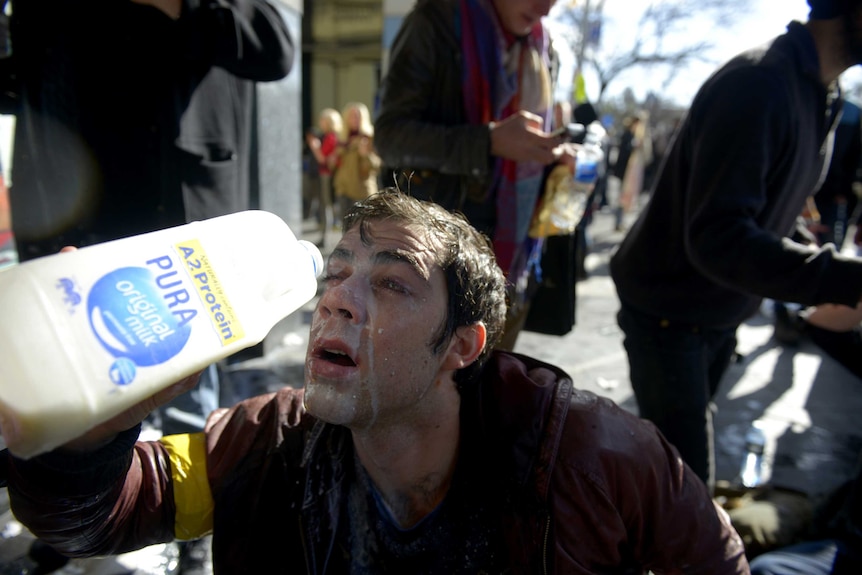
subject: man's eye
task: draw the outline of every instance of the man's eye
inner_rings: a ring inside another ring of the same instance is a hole
[[[329,283],[341,279],[341,275],[340,274],[332,273],[326,273],[321,277],[321,282],[325,283]]]
[[[399,293],[406,293],[407,291],[405,287],[399,282],[395,280],[388,278],[384,278],[378,282],[378,285],[387,290],[392,291]]]

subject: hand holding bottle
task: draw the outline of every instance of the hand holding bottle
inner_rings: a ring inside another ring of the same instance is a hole
[[[199,371],[160,391],[110,419],[105,422],[94,427],[79,437],[59,447],[67,451],[86,452],[93,451],[111,442],[118,434],[131,428],[140,423],[152,412],[162,405],[166,404],[177,397],[193,389],[198,382],[202,371]]]

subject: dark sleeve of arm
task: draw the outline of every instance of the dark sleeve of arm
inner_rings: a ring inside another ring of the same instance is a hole
[[[676,450],[651,423],[623,415],[628,422],[619,427],[629,430],[632,441],[616,441],[615,445],[629,445],[627,449],[618,449],[613,456],[617,470],[609,475],[614,478],[608,489],[624,524],[628,543],[638,564],[656,574],[740,575],[750,573],[743,542],[731,524],[728,516],[711,498],[705,484],[682,460]]]
[[[714,85],[711,95],[693,106],[691,120],[696,134],[690,149],[690,178],[687,183],[688,195],[683,215],[685,249],[690,259],[700,272],[717,282],[737,290],[781,300],[805,304],[836,303],[855,306],[862,291],[862,262],[839,255],[831,246],[816,248],[803,246],[765,229],[766,206],[795,199],[770,197],[786,187],[781,175],[792,169],[793,158],[780,148],[793,147],[798,137],[785,111],[793,108],[780,88],[778,79],[750,74],[729,76]],[[784,233],[788,233],[793,222],[789,221]],[[745,86],[744,97],[738,86]]]
[[[375,124],[375,146],[384,164],[391,167],[429,169],[446,175],[462,175],[480,178],[486,176],[490,168],[490,133],[487,125],[450,125],[428,120],[431,106],[462,106],[461,99],[459,70],[442,70],[442,66],[451,66],[454,59],[442,61],[441,37],[438,25],[414,10],[405,20],[391,48],[389,69],[382,82],[379,114]],[[457,79],[457,86],[451,88],[454,93],[445,93],[439,84],[441,78]],[[445,103],[436,100],[440,98],[447,99]]]
[[[139,431],[137,427],[118,436],[114,441],[98,451],[86,456],[56,451],[26,461],[11,457],[8,467],[10,504],[15,517],[41,539],[65,555],[76,557],[117,554],[173,539],[175,513],[170,475],[170,466],[163,448],[159,442],[135,442]]]
[[[737,575],[750,573],[742,541],[731,525],[727,514],[713,503],[705,485],[683,461],[676,450],[651,423],[636,417],[604,398],[582,404],[587,408],[570,408],[569,419],[553,475],[553,492],[558,512],[554,525],[558,559],[575,561],[591,572],[622,572],[621,566],[636,565],[657,575],[682,574]]]
[[[640,468],[643,474],[633,473],[627,478],[635,481],[627,488],[647,494],[639,500],[640,508],[633,516],[638,518],[631,526],[638,534],[638,553],[646,567],[656,574],[683,574],[738,575],[750,573],[743,542],[731,524],[729,517],[711,498],[705,484],[682,460],[675,448],[665,440],[658,431],[654,429],[652,438],[643,446],[632,463],[634,469]]]
[[[178,29],[180,41],[184,52],[190,60],[220,67],[239,77],[255,81],[273,81],[285,77],[291,69],[294,58],[294,44],[283,18],[275,6],[266,0],[183,0],[183,10]]]

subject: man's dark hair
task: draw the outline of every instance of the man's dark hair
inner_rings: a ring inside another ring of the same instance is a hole
[[[353,205],[344,217],[343,228],[344,233],[358,226],[362,242],[369,241],[368,223],[385,220],[421,229],[442,246],[436,261],[444,273],[447,286],[447,313],[444,321],[430,343],[435,354],[442,351],[458,327],[483,323],[487,332],[486,346],[475,363],[456,372],[456,380],[460,386],[472,379],[480,370],[502,333],[506,312],[505,278],[497,263],[490,241],[473,227],[460,213],[449,212],[437,204],[412,197],[394,188],[386,188]]]

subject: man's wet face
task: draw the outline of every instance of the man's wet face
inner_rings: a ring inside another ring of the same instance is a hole
[[[393,222],[379,221],[368,226],[368,242],[362,242],[358,227],[346,232],[328,261],[324,290],[313,317],[306,363],[306,406],[311,413],[329,422],[362,428],[410,417],[414,410],[422,408],[422,401],[438,378],[441,358],[432,351],[432,341],[446,315],[446,291],[444,275],[438,264],[435,251],[440,247],[420,232]]]

